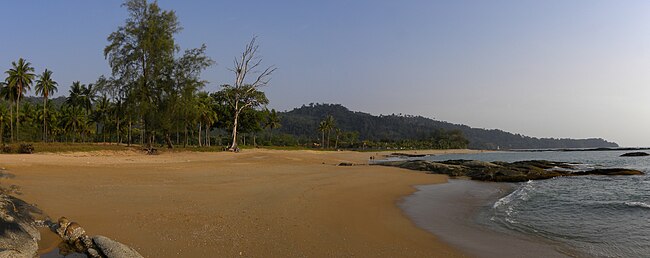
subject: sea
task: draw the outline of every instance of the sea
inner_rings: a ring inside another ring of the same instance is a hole
[[[419,226],[437,235],[442,239],[478,257],[650,257],[650,157],[620,157],[625,151],[548,151],[526,152],[487,152],[475,154],[455,154],[428,156],[420,159],[439,161],[457,159],[510,162],[528,160],[546,160],[579,163],[579,169],[604,168],[631,168],[643,171],[647,175],[637,176],[590,176],[562,177],[518,183],[494,183],[465,180],[452,180],[447,184],[418,186],[419,191],[403,200],[401,206],[407,215]]]

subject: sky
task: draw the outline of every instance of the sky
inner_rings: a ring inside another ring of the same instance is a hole
[[[220,85],[233,82],[235,76],[227,69],[252,36],[258,36],[263,63],[278,67],[269,85],[263,89],[270,100],[269,108],[288,110],[310,103],[339,103],[353,110],[376,114],[411,114],[483,128],[494,128],[536,137],[572,138],[600,137],[627,146],[650,146],[650,1],[549,0],[545,1],[514,0],[510,1],[395,1],[391,0],[345,1],[262,1],[186,1],[158,0],[162,9],[175,10],[183,29],[175,38],[182,50],[207,44],[207,54],[218,63],[201,75],[210,82],[205,90],[216,91]],[[57,96],[66,94],[73,80],[91,84],[101,75],[110,75],[110,69],[103,55],[107,36],[123,24],[127,14],[120,1],[67,0],[63,1],[3,1],[0,19],[0,72],[9,69],[11,62],[23,57],[32,63],[38,74],[46,68],[54,71],[53,78],[60,84]]]

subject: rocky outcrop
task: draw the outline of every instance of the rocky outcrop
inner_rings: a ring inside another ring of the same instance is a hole
[[[606,169],[596,169],[585,171],[579,171],[574,164],[563,162],[559,162],[540,160],[522,161],[509,163],[507,162],[487,162],[472,160],[452,160],[439,162],[419,160],[412,161],[395,161],[376,163],[379,165],[392,166],[435,174],[443,174],[455,177],[468,177],[474,180],[504,182],[520,182],[524,181],[546,179],[561,176],[600,175],[641,175],[644,173],[637,170],[616,168]]]
[[[92,258],[142,258],[142,256],[135,250],[123,244],[103,236],[97,236],[89,237],[81,226],[75,222],[70,222],[66,217],[61,217],[58,221],[51,226],[51,229],[61,237],[65,245],[60,250],[61,254],[65,255],[71,253],[83,253]]]
[[[628,152],[630,153],[626,153],[619,156],[622,157],[635,157],[646,156],[650,156],[650,154],[649,154],[645,152]]]
[[[38,249],[38,240],[40,240],[40,234],[36,227],[34,222],[33,213],[39,213],[40,211],[34,207],[19,199],[9,195],[2,193],[0,197],[0,257],[36,257]]]
[[[109,238],[103,236],[97,235],[92,238],[94,243],[104,255],[108,258],[143,258],[140,254],[132,248]]]

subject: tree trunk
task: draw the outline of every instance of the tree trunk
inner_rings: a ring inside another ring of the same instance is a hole
[[[19,141],[19,110],[20,104],[19,106],[20,100],[20,96],[22,92],[22,84],[19,84],[18,90],[18,94],[16,104],[16,141]]]
[[[201,137],[202,131],[202,123],[200,122],[199,121],[198,137],[198,147],[201,147],[202,145],[202,141]]]
[[[165,135],[167,146],[169,149],[173,149],[173,144],[171,140],[170,135],[171,134],[167,133]]]
[[[205,133],[205,146],[209,147],[210,145],[209,127],[209,125],[206,124]]]
[[[238,147],[237,142],[237,134],[238,118],[240,111],[238,110],[238,106],[236,103],[236,110],[234,119],[233,130],[232,135],[233,139],[231,147],[228,149],[231,151],[235,151],[237,148]]]
[[[131,145],[132,137],[132,122],[133,121],[129,120],[128,137],[127,142],[127,146],[130,146]]]
[[[47,111],[46,113],[47,105],[47,97],[44,96],[43,116],[43,141],[46,142],[47,142],[47,132],[46,121],[46,117]]]
[[[121,122],[118,114],[117,121],[117,144],[120,145],[121,143],[121,137],[120,122]]]
[[[184,146],[184,148],[187,147],[189,139],[188,138],[188,132],[187,125],[185,125],[184,128],[184,134],[185,136],[183,148]]]
[[[335,149],[339,149],[338,148],[339,135],[337,132],[335,144]]]
[[[10,106],[10,137],[10,141],[13,142],[14,140],[14,131],[13,127],[14,121],[13,110],[14,108]],[[15,104],[13,100],[12,103],[13,104]]]

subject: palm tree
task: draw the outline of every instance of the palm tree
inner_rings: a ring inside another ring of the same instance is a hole
[[[106,142],[106,129],[108,125],[109,118],[109,114],[112,108],[112,104],[109,100],[106,95],[103,95],[96,104],[95,110],[94,112],[93,119],[97,124],[98,128],[101,122],[102,128],[103,142]],[[96,132],[99,133],[99,127]]]
[[[328,115],[324,121],[325,123],[325,129],[327,132],[327,146],[329,149],[330,145],[330,133],[333,128],[335,128],[335,120],[332,115]]]
[[[69,96],[66,98],[66,102],[65,102],[67,105],[72,106],[78,107],[83,105],[82,102],[83,88],[85,88],[84,84],[83,86],[79,81],[74,81],[70,88],[69,92]]]
[[[88,86],[82,85],[82,93],[80,101],[81,106],[85,109],[86,113],[86,115],[88,115],[92,107],[92,103],[95,101],[96,97],[96,93],[93,87],[93,84],[89,84]]]
[[[6,83],[11,87],[15,87],[17,91],[16,98],[16,112],[17,114],[20,104],[20,97],[27,91],[31,90],[31,85],[35,76],[33,67],[31,67],[31,63],[27,62],[23,58],[19,58],[18,63],[12,61],[12,68],[5,73],[9,76],[6,79]],[[16,117],[16,138],[18,141],[19,123],[18,114]]]
[[[45,69],[45,71],[41,74],[36,82],[35,90],[37,95],[43,96],[43,140],[47,142],[47,125],[46,121],[47,111],[47,101],[49,96],[58,90],[57,86],[58,84],[57,82],[53,81],[52,76],[52,71]]]
[[[322,134],[321,141],[321,148],[324,148],[325,146],[325,132],[328,128],[328,126],[325,120],[324,120],[319,123],[318,129],[321,133]]]
[[[269,144],[272,145],[272,135],[273,129],[275,129],[281,127],[280,120],[280,119],[275,109],[272,109],[268,114],[267,121],[265,125],[265,127],[270,129],[269,136]]]

